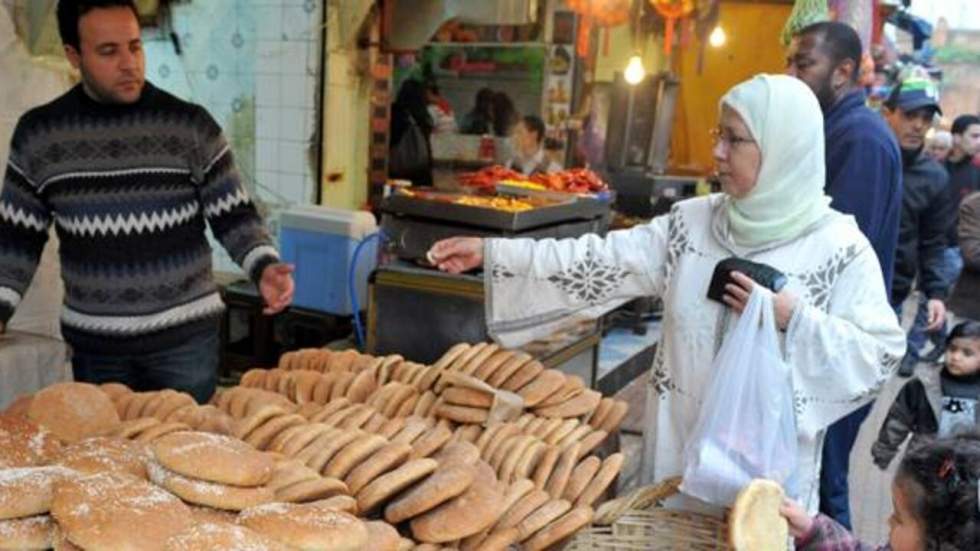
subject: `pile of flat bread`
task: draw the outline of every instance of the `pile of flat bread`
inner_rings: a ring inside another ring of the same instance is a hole
[[[0,417],[0,549],[181,549],[466,550],[547,549],[558,546],[591,522],[593,510],[614,487],[625,457],[606,448],[626,413],[625,403],[600,397],[571,376],[534,366],[525,355],[480,344],[456,346],[432,367],[413,363],[396,356],[378,358],[349,351],[305,350],[284,354],[278,368],[249,370],[240,385],[218,392],[208,405],[197,405],[188,394],[175,391],[135,392],[119,384],[61,383],[18,401]],[[497,408],[503,391],[520,397],[517,408]],[[452,407],[486,410],[486,416],[454,415]],[[25,486],[30,486],[34,501],[23,499]]]

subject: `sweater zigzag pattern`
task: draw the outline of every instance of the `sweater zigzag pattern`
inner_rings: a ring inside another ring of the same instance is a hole
[[[88,98],[80,85],[46,105],[31,110],[18,120],[0,198],[0,322],[8,322],[32,279],[52,222],[59,237],[65,300],[62,322],[65,338],[77,348],[125,352],[161,349],[178,343],[194,332],[213,325],[224,306],[212,277],[211,249],[206,236],[207,227],[254,282],[265,267],[279,258],[273,242],[237,172],[232,153],[216,121],[201,107],[181,100],[147,83],[139,102],[124,106],[100,104]]]

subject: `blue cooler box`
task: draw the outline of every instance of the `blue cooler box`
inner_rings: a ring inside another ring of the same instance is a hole
[[[283,212],[280,219],[280,243],[281,253],[284,261],[295,265],[295,292],[293,305],[304,308],[345,316],[352,315],[353,309],[351,298],[348,291],[348,276],[355,249],[361,240],[377,231],[376,221],[371,213],[360,211],[352,211],[319,206],[295,206]],[[359,251],[355,278],[358,306],[366,309],[367,279],[377,262],[377,239],[373,239]]]

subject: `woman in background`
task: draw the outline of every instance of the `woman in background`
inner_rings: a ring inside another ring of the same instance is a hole
[[[477,93],[473,109],[465,115],[460,126],[460,133],[482,135],[492,133],[493,129],[494,111],[494,92],[488,88],[482,88]]]
[[[434,125],[428,109],[428,102],[425,85],[417,80],[409,79],[402,84],[391,112],[389,160],[389,177],[408,180],[418,186],[432,186],[432,160],[430,140]]]

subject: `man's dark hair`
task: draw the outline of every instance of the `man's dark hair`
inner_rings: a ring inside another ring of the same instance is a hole
[[[537,134],[537,141],[539,144],[544,140],[546,127],[543,121],[540,117],[533,115],[527,115],[522,118],[523,123],[527,129]]]
[[[820,37],[819,49],[829,56],[834,67],[847,60],[853,61],[854,67],[851,77],[852,82],[856,82],[860,72],[862,53],[862,46],[860,38],[855,30],[847,24],[829,21],[815,23],[796,31],[795,36],[800,37],[806,35],[816,35]]]
[[[80,50],[79,24],[80,18],[93,9],[123,7],[130,8],[138,20],[139,14],[134,0],[59,0],[57,8],[57,15],[59,31],[63,44]]]
[[[968,128],[973,125],[980,125],[980,117],[972,114],[965,114],[957,117],[954,121],[951,128],[951,133],[954,134],[960,135],[967,131]]]

